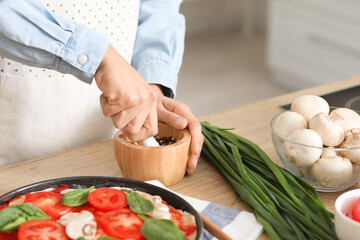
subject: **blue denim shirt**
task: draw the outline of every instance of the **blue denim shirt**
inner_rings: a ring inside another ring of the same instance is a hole
[[[109,41],[106,37],[82,24],[77,23],[48,11],[41,0],[0,0],[0,55],[13,60],[32,66],[47,68],[70,74],[90,84],[108,46]],[[133,67],[141,74],[148,83],[160,84],[176,93],[177,77],[181,65],[184,48],[185,22],[184,17],[178,12],[182,0],[141,0],[139,15],[139,21],[132,63]],[[78,62],[78,57],[85,53],[87,57],[86,63]]]

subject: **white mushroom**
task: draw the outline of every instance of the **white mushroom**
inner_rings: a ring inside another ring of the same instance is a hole
[[[300,174],[299,176],[307,179],[311,178],[311,169],[313,165],[308,165],[310,166],[302,167],[298,167]],[[337,152],[331,147],[327,147],[322,149],[321,157],[325,157],[324,156],[328,157],[337,156]]]
[[[23,204],[26,198],[26,197],[27,196],[23,195],[17,198],[12,199],[9,203],[9,206],[14,206]]]
[[[159,219],[165,219],[169,220],[171,219],[171,215],[169,211],[169,207],[166,205],[162,203],[162,199],[161,197],[156,195],[144,194],[143,197],[152,202],[154,206],[154,212],[151,214],[148,215],[152,217],[152,218]]]
[[[323,113],[328,114],[330,110],[328,103],[322,98],[318,96],[314,95],[305,95],[295,98],[291,105],[291,110],[300,114],[306,119],[307,123],[309,123],[312,117],[317,114],[322,112]]]
[[[353,128],[347,133],[345,141],[339,146],[342,148],[359,148],[357,149],[350,149],[341,151],[341,155],[344,157],[348,158],[351,161],[356,164],[360,164],[360,128]]]
[[[86,239],[94,239],[97,229],[97,225],[95,221],[72,221],[67,225],[65,230],[67,235],[72,239],[77,239],[81,237],[83,237]]]
[[[326,157],[322,157],[314,163],[311,169],[311,174],[314,181],[318,183],[324,187],[339,187],[347,183],[351,180],[353,171],[352,165],[350,161],[346,158],[339,156],[328,156],[330,157],[324,156]]]
[[[71,212],[66,214],[62,216],[61,217],[58,221],[59,222],[63,225],[66,226],[66,225],[70,223],[68,222],[81,220],[90,221],[94,219],[94,218],[93,214],[91,212],[87,211],[83,211],[79,212]]]
[[[76,190],[78,189],[65,189],[60,192],[60,193],[64,195],[65,194]]]
[[[341,125],[345,132],[345,134],[353,128],[360,128],[360,118],[359,114],[352,110],[347,108],[338,108],[332,111],[331,111],[329,115],[332,120],[333,118],[333,120]]]
[[[307,123],[304,117],[298,113],[296,112],[291,111],[287,111],[282,113],[275,118],[272,125],[273,129],[282,137],[286,137],[296,130],[303,129],[307,128]]]
[[[61,224],[65,226],[65,230],[67,235],[72,239],[77,239],[81,237],[83,237],[86,239],[94,239],[97,229],[97,225],[95,221],[94,222],[94,217],[92,213],[88,211],[81,211],[80,213],[74,212],[76,213],[68,213],[64,215],[57,221],[61,223]]]
[[[322,151],[322,146],[323,146],[321,137],[314,131],[310,129],[300,129],[302,130],[297,130],[288,136],[289,141],[284,143],[284,149],[286,157],[292,162],[298,166],[308,166],[314,163],[318,159],[320,158]],[[309,146],[303,146],[307,144]]]
[[[345,136],[344,131],[341,125],[330,118],[329,115],[322,113],[318,113],[312,118],[309,124],[309,128],[314,131],[317,132],[322,139],[323,143],[323,145],[331,147],[333,147],[337,146],[343,142]]]
[[[152,213],[148,215],[155,219],[165,219],[170,220],[171,218],[171,214],[169,213],[169,209],[168,209],[164,211],[165,210],[160,210],[159,208],[155,208],[153,212],[154,213]]]
[[[340,155],[337,153],[338,152],[333,149],[335,148],[329,147],[327,148],[323,148],[323,150],[321,156],[322,158],[327,157],[334,157]]]

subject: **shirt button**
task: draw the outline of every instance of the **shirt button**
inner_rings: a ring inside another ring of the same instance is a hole
[[[79,55],[77,59],[78,63],[82,65],[83,65],[88,61],[88,57],[86,55],[82,54],[83,55]]]

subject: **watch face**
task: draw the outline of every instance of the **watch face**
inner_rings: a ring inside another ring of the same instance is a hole
[[[357,86],[349,88],[321,95],[320,96],[326,100],[331,107],[344,107],[360,111],[360,86]],[[289,111],[291,104],[291,103],[287,103],[279,106],[285,109]]]

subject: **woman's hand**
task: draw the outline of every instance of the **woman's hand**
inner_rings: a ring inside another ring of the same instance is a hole
[[[111,117],[115,127],[122,130],[127,137],[133,141],[140,141],[157,134],[158,129],[157,110],[157,98],[155,93],[150,86],[130,64],[110,45],[109,46],[95,75],[96,82],[99,88],[103,93],[100,97],[100,102],[102,109],[104,115]]]
[[[169,125],[177,129],[185,129],[187,126],[192,136],[190,149],[191,153],[188,161],[188,165],[187,174],[193,174],[195,170],[201,151],[204,139],[202,132],[201,126],[199,122],[192,113],[189,107],[182,103],[172,99],[164,96],[159,86],[157,85],[150,85],[155,92],[157,96],[157,108],[158,120],[164,122]]]

